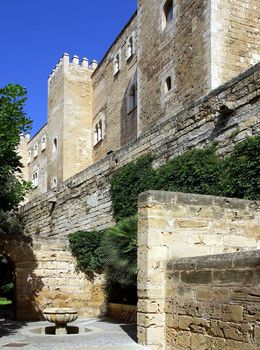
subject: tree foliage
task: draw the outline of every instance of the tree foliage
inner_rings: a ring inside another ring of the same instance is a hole
[[[21,134],[26,134],[31,127],[31,120],[27,117],[24,109],[25,105],[27,92],[25,88],[19,85],[10,84],[5,87],[0,89],[0,165],[0,203],[1,221],[5,215],[4,214],[16,208],[19,203],[23,198],[26,191],[29,188],[29,184],[22,180],[19,175],[22,165],[17,151],[19,144]]]
[[[137,270],[137,216],[134,216],[120,221],[113,227],[106,229],[104,232],[101,243],[101,247],[103,256],[103,262],[108,282],[116,282],[124,286],[136,286]]]

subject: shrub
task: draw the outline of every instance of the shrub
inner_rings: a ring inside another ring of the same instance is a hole
[[[136,286],[137,282],[137,217],[135,216],[119,221],[114,227],[105,230],[102,240],[103,261],[108,282],[113,283],[118,283],[123,286]]]
[[[215,195],[219,193],[218,186],[219,188],[218,182],[221,170],[221,159],[216,154],[216,148],[212,146],[205,149],[195,149],[188,151],[181,155],[176,157],[159,168],[157,174],[156,189],[160,190],[204,194]]]
[[[248,138],[244,141],[237,144],[236,145],[232,154],[223,161],[223,171],[221,175],[220,182],[221,187],[220,191],[221,195],[231,197],[255,200],[260,200],[260,135]]]
[[[116,171],[111,180],[112,201],[114,212],[114,216],[116,221],[129,217],[136,214],[137,210],[138,200],[138,195],[142,192],[154,188],[156,179],[156,172],[152,166],[153,157],[150,153],[146,155],[141,157],[137,160],[129,163]]]
[[[97,231],[91,232],[79,231],[69,235],[69,239],[70,247],[72,254],[77,260],[77,268],[83,272],[87,274],[93,274],[93,272],[101,272],[103,267],[102,253],[101,248],[101,238],[103,233],[102,231],[96,232]]]

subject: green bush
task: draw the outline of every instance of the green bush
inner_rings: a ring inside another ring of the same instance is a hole
[[[223,169],[220,180],[220,195],[231,197],[255,200],[260,200],[260,135],[253,137],[251,137],[240,143],[236,144],[233,153],[223,161]]]
[[[91,232],[79,231],[69,235],[69,239],[70,247],[72,254],[77,260],[77,268],[83,272],[87,274],[91,274],[94,272],[101,272],[103,268],[103,264],[101,246],[101,238],[103,233],[102,231],[96,232],[98,231]]]
[[[152,169],[153,156],[149,155],[142,157],[138,160],[130,163],[118,170],[113,176],[111,182],[112,199],[114,211],[116,221],[137,214],[137,209],[138,195],[143,191],[156,189],[157,190],[174,191],[240,198],[255,200],[260,198],[260,134],[237,144],[231,154],[224,159],[218,156],[216,152],[217,149],[215,145],[204,149],[195,149],[187,151],[169,161],[157,170]]]
[[[214,146],[204,149],[195,149],[188,151],[181,155],[174,158],[173,160],[169,161],[158,169],[157,174],[156,189],[159,190],[192,193],[215,195],[219,193],[218,182],[221,171],[221,159],[216,154],[216,150]]]
[[[138,200],[138,195],[142,192],[151,189],[155,187],[156,176],[156,172],[152,166],[153,157],[150,153],[146,155],[141,157],[137,160],[129,163],[116,171],[111,180],[112,203],[113,207],[115,220],[118,221],[136,214],[137,210]]]
[[[106,229],[103,236],[102,241],[103,260],[105,268],[105,271],[108,282],[113,283],[118,283],[123,286],[136,286],[137,280],[137,217],[133,216],[119,222],[113,227]]]

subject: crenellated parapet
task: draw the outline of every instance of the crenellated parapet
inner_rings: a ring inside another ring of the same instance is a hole
[[[88,58],[84,57],[83,57],[81,61],[77,55],[74,55],[70,60],[70,56],[68,53],[64,53],[62,57],[52,71],[48,78],[48,82],[50,83],[54,77],[62,71],[64,71],[66,68],[73,67],[73,68],[78,67],[79,69],[86,70],[92,72],[97,68],[98,64],[96,60],[94,60],[89,64]]]

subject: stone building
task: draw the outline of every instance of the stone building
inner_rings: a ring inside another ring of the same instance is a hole
[[[29,200],[37,197],[115,151],[148,132],[154,126],[160,124],[212,90],[257,63],[260,59],[259,44],[259,0],[157,0],[139,0],[138,9],[108,50],[99,65],[94,60],[90,65],[85,57],[80,61],[76,55],[70,60],[69,54],[64,54],[48,79],[48,121],[30,141],[26,136],[21,142],[20,151],[24,165],[24,178],[33,182],[33,188]]]

